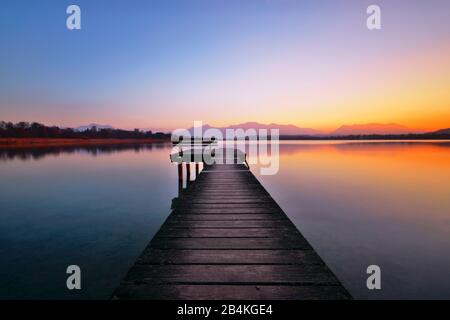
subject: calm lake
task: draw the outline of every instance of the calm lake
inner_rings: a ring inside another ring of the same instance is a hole
[[[355,298],[371,299],[390,298],[450,298],[450,142],[416,141],[401,142],[285,141],[280,143],[279,173],[261,177],[258,164],[250,168]],[[177,168],[169,162],[170,144],[155,144],[140,146],[69,148],[45,148],[22,150],[0,150],[0,299],[22,299],[55,298],[68,299],[91,298],[107,299],[168,215],[172,199],[177,196]],[[80,265],[82,272],[82,290],[66,290],[66,267],[72,264]],[[366,287],[366,268],[373,264],[380,266],[382,274],[382,290],[370,292]]]

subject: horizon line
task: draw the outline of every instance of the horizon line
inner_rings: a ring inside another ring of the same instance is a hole
[[[202,128],[207,127],[217,129],[226,129],[231,127],[235,127],[233,129],[241,125],[256,124],[255,128],[247,128],[244,130],[251,129],[262,129],[257,127],[258,126],[274,127],[278,126],[283,127],[295,127],[291,129],[308,130],[316,131],[311,133],[299,133],[279,134],[285,136],[320,136],[333,135],[334,132],[342,128],[345,128],[357,130],[370,130],[370,128],[363,128],[369,126],[396,126],[398,130],[402,130],[402,132],[382,132],[382,131],[371,133],[353,133],[359,135],[364,134],[373,135],[371,134],[382,135],[392,135],[415,134],[428,133],[441,130],[450,129],[450,125],[447,127],[439,127],[428,130],[411,128],[395,122],[384,123],[380,122],[356,123],[340,125],[334,129],[328,130],[315,129],[312,127],[301,127],[291,123],[285,124],[272,122],[270,123],[265,123],[254,121],[248,121],[235,124],[229,124],[225,126],[213,126],[207,123],[201,125]],[[141,127],[136,127],[116,126],[111,124],[94,122],[84,125],[69,126],[65,125],[49,124],[37,121],[24,121],[24,120],[15,122],[11,121],[0,120],[0,122],[17,124],[22,122],[31,124],[34,123],[38,123],[48,127],[55,127],[69,129],[77,129],[81,127],[91,127],[95,126],[100,128],[105,127],[112,129],[131,131],[137,129],[143,131],[147,131],[169,133],[181,129],[190,130],[194,128],[194,125],[189,127],[172,129],[170,128],[153,128],[149,126]],[[270,129],[278,129],[276,128],[267,128]],[[352,135],[350,133],[344,135]]]

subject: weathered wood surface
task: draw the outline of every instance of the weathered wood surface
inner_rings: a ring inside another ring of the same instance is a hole
[[[179,199],[175,208],[113,294],[113,298],[126,299],[349,299],[352,298],[338,280],[248,168],[242,164],[217,165],[205,166],[205,168]]]

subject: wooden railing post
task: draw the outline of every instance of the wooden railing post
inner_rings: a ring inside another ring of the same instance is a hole
[[[191,177],[190,170],[191,164],[192,163],[188,162],[186,164],[186,184],[189,184],[191,181]]]
[[[234,150],[233,155],[234,160],[233,162],[234,164],[238,163],[238,137],[234,137],[234,142],[233,146]]]
[[[183,187],[183,166],[181,161],[178,165],[178,193],[180,197]]]

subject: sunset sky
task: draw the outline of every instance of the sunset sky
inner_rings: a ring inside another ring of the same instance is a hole
[[[450,0],[414,1],[394,0],[316,1],[284,0],[201,0],[163,1],[51,0],[32,1],[3,0],[0,5],[0,121],[38,121],[49,125],[74,126],[95,122],[125,128],[162,128],[169,129],[192,126],[194,119],[218,126],[250,121],[269,123],[291,124],[323,130],[331,130],[345,124],[377,122],[382,123],[397,123],[424,131],[450,127]],[[80,5],[82,13],[82,31],[69,31],[66,27],[66,7],[71,3]],[[382,11],[382,30],[370,31],[366,28],[366,9],[369,4],[378,4]]]

